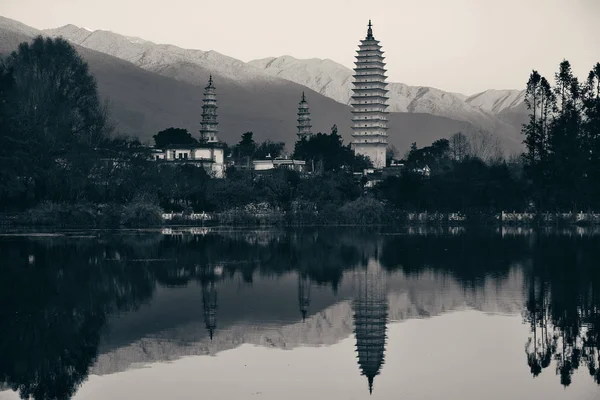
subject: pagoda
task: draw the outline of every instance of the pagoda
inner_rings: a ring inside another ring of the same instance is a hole
[[[307,102],[305,97],[305,93],[303,91],[301,100],[299,104],[298,111],[298,127],[297,125],[298,131],[297,135],[299,139],[308,138],[312,135],[311,128],[312,128],[311,121],[310,113]]]
[[[355,63],[353,93],[351,104],[353,117],[352,118],[353,140],[352,144],[355,154],[367,156],[371,161],[374,167],[378,169],[385,167],[386,159],[387,135],[387,93],[386,72],[382,48],[373,36],[371,20],[369,20],[368,29],[366,37],[359,45]]]
[[[208,84],[205,88],[202,110],[202,119],[200,133],[201,142],[217,143],[218,141],[217,105],[215,87],[213,83],[212,75],[210,75]]]
[[[354,298],[352,303],[357,356],[361,374],[367,378],[369,391],[372,393],[375,376],[379,375],[381,368],[384,364],[388,315],[387,288],[386,276],[380,265],[374,260],[370,260],[365,270],[357,270],[354,275]]]

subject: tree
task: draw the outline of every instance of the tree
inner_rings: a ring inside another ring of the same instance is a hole
[[[278,157],[282,155],[285,147],[285,142],[274,142],[270,140],[266,140],[257,146],[254,155],[255,159],[263,159],[268,156],[273,159]]]
[[[298,140],[295,145],[293,157],[297,159],[305,160],[307,164],[315,166],[315,170],[321,173],[327,171],[336,171],[346,169],[357,171],[361,171],[366,168],[372,167],[372,164],[368,158],[360,155],[355,155],[354,151],[348,146],[343,146],[343,140],[338,133],[336,125],[333,125],[330,134],[317,133],[309,138],[303,138]]]
[[[89,173],[95,161],[94,154],[96,147],[113,131],[107,115],[107,109],[101,105],[95,80],[89,72],[87,65],[66,40],[45,38],[39,36],[30,43],[22,43],[6,60],[6,67],[12,74],[11,115],[16,139],[23,151],[23,159],[27,160],[28,165],[18,172],[19,181],[26,186],[25,191],[37,200],[47,198],[63,201],[73,201],[83,198]]]
[[[394,159],[396,159],[399,155],[399,153],[397,149],[394,145],[388,144],[386,152],[386,166],[389,167]]]
[[[30,44],[26,42],[20,44],[17,50],[8,57],[7,64],[14,71],[16,102],[19,108],[19,118],[27,131],[35,134],[48,153],[53,155],[62,154],[70,150],[77,150],[78,145],[93,147],[102,140],[111,131],[106,112],[100,102],[95,79],[89,72],[88,65],[68,42],[61,38],[54,39],[38,37]]]
[[[160,148],[165,148],[172,145],[194,145],[199,143],[186,129],[170,127],[157,133],[153,138],[155,143],[155,147]]]
[[[240,142],[232,147],[232,156],[237,162],[241,162],[245,163],[249,166],[250,161],[254,156],[257,149],[257,146],[253,138],[253,132],[250,131],[243,133]]]
[[[502,147],[497,136],[487,131],[477,131],[467,133],[467,138],[469,145],[469,156],[477,158],[487,163],[497,163],[502,161],[503,157]]]
[[[525,136],[524,142],[527,148],[526,159],[528,165],[532,167],[536,164],[539,159],[538,150],[540,146],[540,125],[538,116],[541,114],[540,109],[541,85],[540,87],[541,77],[537,71],[533,70],[527,83],[526,95],[524,101],[527,107],[530,112],[529,117],[529,123],[523,126],[522,132]]]
[[[600,63],[597,63],[589,73],[585,84],[583,88],[583,111],[585,119],[583,123],[583,145],[586,150],[584,154],[585,161],[586,181],[585,185],[589,202],[597,207],[600,203],[600,190],[597,183],[600,182]]]
[[[451,158],[455,161],[462,161],[470,155],[470,144],[466,136],[462,132],[458,132],[451,136],[449,143],[450,149],[450,154]]]
[[[578,80],[573,76],[569,62],[565,60],[559,65],[559,70],[555,75],[555,85],[554,90],[557,101],[557,114],[552,123],[549,140],[549,158],[554,198],[558,207],[565,208],[577,207],[578,200],[576,195],[582,193],[582,178],[583,174],[582,155],[583,146],[581,132],[582,119],[581,114],[581,90]]]
[[[450,152],[450,142],[446,139],[440,139],[434,142],[433,142],[431,146],[427,146],[420,149],[412,146],[407,158],[406,162],[408,169],[423,168],[428,167],[434,172],[442,169],[448,167]]]

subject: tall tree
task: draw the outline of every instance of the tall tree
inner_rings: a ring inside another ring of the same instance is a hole
[[[560,65],[559,70],[555,75],[555,85],[554,90],[557,101],[557,116],[553,120],[551,132],[549,139],[549,149],[552,166],[550,167],[554,198],[558,207],[563,208],[570,208],[577,207],[581,199],[577,198],[578,194],[582,193],[582,178],[583,174],[582,153],[583,146],[581,132],[581,89],[577,78],[573,76],[570,64],[566,59]]]
[[[583,125],[584,159],[586,164],[585,169],[586,177],[586,186],[589,203],[597,208],[600,203],[600,188],[597,187],[600,180],[600,63],[597,63],[589,73],[583,88],[582,96],[584,120]]]
[[[466,135],[461,132],[458,132],[451,136],[449,143],[451,158],[455,161],[462,161],[469,156],[470,152],[470,144]]]
[[[93,152],[111,131],[106,108],[101,105],[95,80],[89,72],[87,65],[73,47],[64,39],[43,38],[39,36],[30,43],[22,43],[6,60],[7,67],[12,71],[14,86],[12,99],[14,106],[13,116],[19,131],[19,140],[26,144],[28,167],[19,178],[24,182],[32,182],[37,199],[50,195],[53,199],[72,201],[80,198],[87,183],[89,173],[94,161]]]

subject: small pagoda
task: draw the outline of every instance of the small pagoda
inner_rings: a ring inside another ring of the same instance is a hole
[[[297,135],[299,139],[308,138],[312,135],[311,128],[312,128],[309,108],[306,99],[305,94],[303,91],[301,100],[299,104],[298,111],[298,127],[297,125],[298,131]]]
[[[356,154],[367,156],[373,164],[374,168],[380,169],[385,167],[386,159],[388,120],[386,110],[388,106],[386,102],[388,98],[387,93],[386,72],[382,48],[373,35],[372,25],[369,19],[368,29],[366,37],[359,45],[355,63],[353,93],[351,104],[353,117],[352,118],[353,139],[352,146]]]
[[[218,137],[217,106],[216,93],[216,89],[213,83],[212,75],[210,75],[208,84],[205,88],[202,110],[202,119],[200,133],[200,138],[202,142],[211,143],[218,143]]]

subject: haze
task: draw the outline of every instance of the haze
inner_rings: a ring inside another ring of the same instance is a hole
[[[328,58],[352,68],[359,40],[365,37],[367,20],[373,19],[375,37],[380,40],[386,54],[389,80],[414,85],[431,86],[447,91],[470,94],[489,89],[523,89],[532,68],[551,80],[561,60],[565,58],[570,61],[577,76],[583,80],[595,62],[600,62],[600,47],[596,44],[600,33],[600,0],[380,0],[376,2],[352,0],[306,0],[298,2],[284,2],[280,0],[230,1],[171,0],[167,2],[152,0],[105,0],[101,2],[88,0],[0,0],[0,14],[39,29],[52,28],[72,24],[94,30],[101,29],[187,48],[216,51],[245,61],[272,56],[290,55],[299,58]]]

